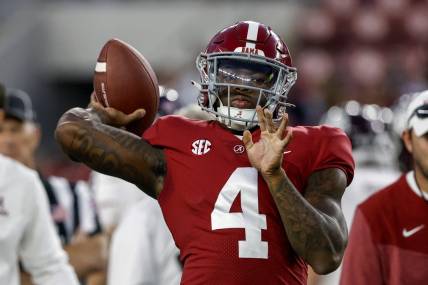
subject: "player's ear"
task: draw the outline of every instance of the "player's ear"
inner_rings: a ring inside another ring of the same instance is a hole
[[[404,143],[404,145],[409,153],[411,154],[413,149],[412,148],[412,130],[411,130],[405,129],[407,130],[404,130],[401,136],[402,139]]]
[[[4,119],[5,114],[4,116],[4,110],[2,109],[0,109],[0,123],[3,123]]]

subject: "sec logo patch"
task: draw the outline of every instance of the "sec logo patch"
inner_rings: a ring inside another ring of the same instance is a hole
[[[192,144],[192,153],[196,155],[203,155],[207,153],[211,150],[211,142],[208,140],[202,139],[201,139],[194,141]]]

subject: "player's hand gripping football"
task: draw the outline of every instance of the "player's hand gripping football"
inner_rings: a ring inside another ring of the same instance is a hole
[[[264,177],[268,177],[277,174],[281,169],[284,151],[293,136],[290,128],[287,128],[288,122],[288,115],[285,113],[278,128],[276,127],[272,119],[272,113],[266,109],[264,110],[259,106],[256,108],[261,134],[260,140],[254,144],[253,142],[251,134],[248,130],[245,131],[243,137],[243,141],[247,151],[248,157],[252,166],[256,168]]]
[[[100,119],[102,123],[119,128],[124,127],[134,121],[142,118],[145,114],[145,109],[138,109],[134,111],[134,112],[130,114],[126,114],[114,108],[109,107],[105,107],[99,102],[97,100],[93,93],[91,96],[91,101],[89,105],[90,110],[97,115]]]

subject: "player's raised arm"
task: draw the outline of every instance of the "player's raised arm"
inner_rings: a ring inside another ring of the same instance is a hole
[[[135,184],[146,193],[152,197],[157,197],[163,185],[162,181],[166,171],[166,166],[163,151],[150,145],[139,137],[120,128],[144,116],[144,110],[140,109],[128,115],[112,108],[105,108],[100,104],[92,100],[89,109],[75,108],[66,111],[59,121],[54,135],[65,153],[74,160],[84,163],[96,171],[121,178]]]
[[[347,242],[347,233],[345,221],[340,206],[340,201],[346,186],[346,175],[342,170],[334,168],[323,169],[310,175],[304,196],[299,192],[293,184],[282,167],[283,154],[285,149],[292,137],[291,129],[287,128],[288,116],[284,116],[279,128],[275,127],[272,121],[272,114],[266,110],[262,110],[258,105],[257,112],[261,133],[260,142],[253,143],[250,133],[246,131],[243,138],[251,164],[259,170],[267,184],[280,214],[288,239],[296,253],[300,256],[319,274],[326,274],[333,271],[340,265]]]

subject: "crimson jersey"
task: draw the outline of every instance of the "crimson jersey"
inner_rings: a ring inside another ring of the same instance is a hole
[[[349,240],[349,244],[345,254],[340,284],[346,285],[351,284],[384,284],[397,285],[406,284],[411,285],[428,284],[428,195],[422,198],[412,171],[405,175],[389,186],[370,197],[357,208]]]
[[[176,116],[167,116],[161,118],[149,129],[144,134],[143,138],[153,145],[164,149],[167,163],[167,173],[159,200],[166,222],[180,251],[180,257],[184,265],[182,284],[229,284],[306,284],[307,272],[307,265],[293,250],[287,238],[278,210],[266,184],[255,168],[251,167],[241,139],[234,135],[215,121],[195,121]],[[293,127],[293,138],[284,153],[283,167],[291,180],[299,191],[303,192],[310,174],[318,170],[329,168],[340,168],[347,174],[349,184],[352,178],[354,165],[351,152],[351,145],[346,135],[338,129],[325,126],[319,127]],[[253,140],[257,141],[261,135],[258,129],[253,132]]]

